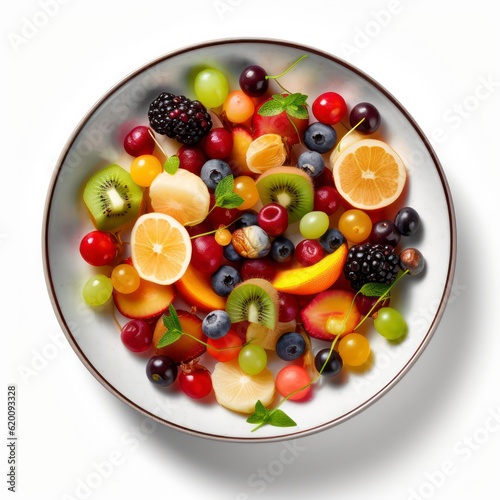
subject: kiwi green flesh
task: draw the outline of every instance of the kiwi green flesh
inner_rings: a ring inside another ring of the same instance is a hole
[[[118,165],[114,164],[100,170],[90,178],[85,187],[83,195],[84,202],[97,229],[105,231],[113,231],[137,217],[143,200],[143,191],[132,179],[129,173]]]
[[[277,306],[267,291],[255,284],[247,284],[243,283],[234,289],[227,298],[226,307],[226,311],[230,317],[233,323],[244,321],[261,324],[271,329],[275,329],[278,319],[277,310]]]
[[[310,181],[301,175],[290,174],[286,173],[277,173],[275,174],[267,175],[258,180],[257,187],[261,201],[264,205],[270,203],[277,203],[283,206],[287,209],[289,219],[289,223],[295,222],[303,217],[304,215],[313,210],[314,202],[314,193],[312,185]]]

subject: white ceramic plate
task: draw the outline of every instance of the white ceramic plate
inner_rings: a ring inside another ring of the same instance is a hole
[[[113,394],[137,410],[162,423],[192,434],[229,441],[268,441],[306,435],[336,425],[357,414],[389,391],[412,366],[428,343],[443,313],[451,287],[455,263],[456,237],[452,200],[442,168],[427,139],[410,115],[390,93],[364,73],[335,57],[316,49],[282,41],[245,39],[214,41],[182,49],[151,62],[123,80],[100,99],[75,130],[59,160],[47,198],[43,240],[47,284],[57,317],[71,345],[87,368]],[[239,72],[250,64],[260,64],[272,74],[280,73],[303,54],[309,55],[281,82],[296,92],[308,94],[310,103],[324,91],[333,90],[344,96],[349,108],[362,101],[370,101],[380,110],[383,121],[379,134],[400,154],[407,166],[409,177],[407,197],[404,204],[415,208],[421,216],[422,227],[416,237],[405,240],[405,246],[417,246],[425,256],[427,268],[424,276],[404,279],[398,286],[393,302],[408,320],[409,333],[403,342],[393,345],[374,332],[368,333],[373,351],[373,367],[362,373],[351,372],[339,384],[321,383],[314,388],[313,397],[308,403],[287,402],[282,408],[298,423],[296,427],[282,428],[266,425],[253,434],[244,416],[228,411],[215,403],[194,401],[182,394],[154,387],[145,376],[146,357],[132,354],[123,347],[109,310],[94,310],[85,305],[81,297],[82,284],[94,273],[79,255],[78,247],[82,236],[92,229],[81,199],[82,188],[91,174],[107,164],[116,163],[128,168],[131,159],[124,153],[119,137],[135,123],[147,124],[148,104],[164,90],[194,98],[192,84],[193,69],[208,66],[217,67],[227,75],[231,88],[238,88]]]

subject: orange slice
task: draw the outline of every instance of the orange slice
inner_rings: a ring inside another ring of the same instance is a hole
[[[307,267],[302,267],[277,271],[272,282],[273,286],[279,291],[300,295],[307,295],[319,293],[327,289],[332,286],[341,274],[347,257],[348,249],[345,243],[336,250],[315,264]]]
[[[389,205],[397,199],[403,190],[407,177],[405,165],[402,160],[394,150],[383,141],[372,139],[365,139],[355,143],[338,156],[333,166],[333,174],[335,185],[339,193],[348,203],[357,208],[367,210],[378,209]]]
[[[268,368],[264,368],[261,372],[256,375],[249,375],[242,371],[237,360],[222,362],[218,362],[215,366],[212,375],[212,380],[214,392],[217,400],[220,405],[237,412],[249,414],[254,412],[257,401],[260,400],[264,406],[268,406],[272,401],[274,396],[275,388],[274,376]]]
[[[192,250],[190,237],[183,225],[171,216],[159,213],[148,213],[138,218],[131,232],[131,255],[133,264],[142,279],[162,285],[168,285],[177,281],[185,272],[190,262]]]

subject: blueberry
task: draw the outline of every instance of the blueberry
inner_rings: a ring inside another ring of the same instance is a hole
[[[235,221],[234,225],[235,229],[239,229],[250,226],[258,225],[258,215],[256,211],[252,210],[247,210],[242,212],[241,217]]]
[[[287,262],[293,258],[294,252],[295,247],[292,241],[284,236],[281,236],[274,239],[271,245],[271,249],[270,254],[272,259],[277,262],[282,263]]]
[[[226,259],[231,262],[239,262],[243,260],[243,257],[238,253],[236,251],[232,243],[227,244],[223,249],[223,254]]]
[[[346,242],[346,240],[342,233],[337,229],[332,228],[328,230],[321,236],[319,241],[324,250],[328,253],[332,253],[339,248],[342,244]]]
[[[315,178],[322,174],[323,170],[324,172],[325,164],[324,159],[319,152],[315,151],[306,151],[301,154],[298,159],[297,163],[297,167],[309,174],[311,178]]]
[[[216,294],[223,297],[227,297],[230,293],[242,280],[240,273],[234,268],[228,265],[222,265],[211,277],[211,284],[212,288]]]
[[[329,125],[318,122],[314,122],[307,127],[304,133],[304,143],[307,148],[321,154],[326,153],[334,148],[337,138],[336,131]]]
[[[204,334],[208,337],[214,339],[218,339],[223,337],[229,332],[231,325],[231,320],[227,312],[223,310],[214,310],[206,315],[202,322],[202,329]]]
[[[204,163],[201,169],[200,176],[203,181],[209,189],[215,189],[218,183],[224,178],[232,173],[231,169],[228,163],[222,160],[216,159],[210,159]]]
[[[294,332],[288,332],[290,333],[285,333],[279,337],[276,343],[276,352],[278,356],[282,359],[286,361],[291,361],[296,359],[300,357],[305,351],[306,347],[306,343],[302,335],[298,333]]]

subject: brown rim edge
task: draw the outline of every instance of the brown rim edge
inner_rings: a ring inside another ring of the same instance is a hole
[[[343,60],[337,57],[313,47],[283,40],[267,38],[225,38],[187,46],[159,57],[135,70],[106,92],[87,113],[74,129],[57,161],[49,186],[44,209],[42,235],[42,251],[44,274],[50,300],[59,323],[72,348],[89,371],[103,386],[124,403],[157,422],[191,435],[219,441],[243,443],[273,442],[308,436],[338,425],[365,410],[393,388],[416,362],[433,336],[444,313],[451,291],[455,272],[457,249],[456,220],[450,189],[441,164],[432,146],[420,127],[410,114],[394,96],[367,74]],[[361,77],[378,90],[392,102],[411,124],[419,136],[436,166],[446,197],[450,227],[450,258],[445,289],[435,316],[424,338],[412,356],[391,381],[369,399],[341,416],[317,426],[303,431],[293,432],[278,436],[266,437],[233,437],[206,433],[181,426],[163,419],[141,407],[129,399],[108,382],[92,364],[80,348],[69,328],[59,306],[50,274],[47,237],[50,211],[54,190],[60,171],[70,147],[85,124],[106,99],[110,98],[117,90],[139,74],[167,59],[198,49],[219,45],[258,43],[283,46],[305,51],[322,57],[342,66]]]

